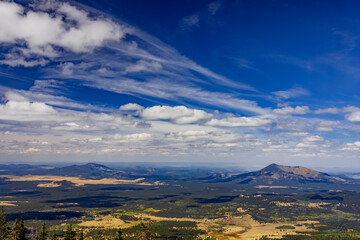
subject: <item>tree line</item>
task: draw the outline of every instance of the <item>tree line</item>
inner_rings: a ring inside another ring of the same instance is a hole
[[[100,229],[95,232],[94,236],[85,237],[84,231],[81,228],[79,232],[75,230],[72,224],[68,224],[61,238],[55,233],[50,234],[47,227],[45,223],[42,224],[39,230],[34,233],[33,228],[30,234],[32,236],[27,237],[29,230],[25,225],[23,219],[17,220],[14,221],[13,226],[10,226],[3,207],[1,207],[0,214],[0,240],[65,240],[84,240],[88,239],[99,240],[124,240],[128,239],[119,228],[114,236],[107,236],[104,231]],[[131,239],[150,240],[155,239],[155,235],[151,229],[151,224],[140,223],[140,230],[136,236],[131,237]]]

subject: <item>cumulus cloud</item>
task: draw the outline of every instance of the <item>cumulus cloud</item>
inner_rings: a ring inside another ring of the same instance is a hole
[[[274,113],[279,114],[284,114],[282,115],[289,114],[294,114],[301,115],[306,114],[311,112],[308,106],[296,106],[295,108],[293,107],[287,107],[276,109],[273,110]]]
[[[255,127],[267,125],[273,122],[273,121],[269,119],[265,119],[254,117],[229,117],[231,118],[216,119],[212,119],[205,124],[209,126],[228,127]]]
[[[30,102],[22,96],[15,93],[7,92],[6,96],[8,100],[5,104],[0,104],[0,120],[17,121],[45,121],[51,119],[57,119],[57,111],[50,106],[40,102]]]
[[[281,133],[277,135],[282,136],[298,137],[302,137],[310,135],[310,133],[306,132],[288,132],[284,133]]]
[[[297,148],[313,148],[320,147],[321,144],[324,139],[323,137],[315,135],[311,135],[313,136],[310,136],[303,138],[301,142],[296,145]]]
[[[25,61],[32,56],[42,56],[51,58],[57,56],[57,48],[62,48],[76,53],[92,51],[94,48],[102,46],[105,41],[112,40],[118,40],[124,36],[125,30],[118,25],[107,19],[103,18],[92,18],[85,12],[65,2],[55,2],[50,6],[54,8],[54,14],[50,14],[37,8],[29,9],[24,8],[23,6],[13,2],[0,2],[0,43],[16,43],[17,47],[13,46],[10,52],[1,63],[16,66],[21,65],[30,67],[37,65],[42,65],[46,64],[45,59]],[[14,61],[15,56],[21,60]]]
[[[304,138],[303,141],[306,142],[312,142],[323,141],[324,139],[323,137],[315,135],[311,136],[309,136]]]
[[[323,114],[325,113],[336,114],[340,112],[341,112],[341,110],[337,108],[327,108],[325,109],[319,109],[314,111],[315,114]]]
[[[12,127],[18,128],[22,127],[22,131],[32,131],[36,128],[38,129],[71,131],[82,130],[86,131],[103,130],[115,130],[124,125],[134,125],[137,123],[131,117],[118,114],[96,113],[74,110],[53,107],[43,102],[37,101],[31,101],[25,96],[13,91],[10,91],[5,94],[5,103],[0,105],[0,121],[6,121],[7,126],[10,130]],[[46,94],[39,98],[42,99],[46,98]],[[73,106],[82,108],[81,103],[79,107],[76,104]],[[62,105],[66,105],[64,101]],[[55,104],[57,102],[52,100]],[[69,104],[72,105],[71,101]]]
[[[328,132],[335,130],[331,127],[323,127],[319,126],[316,128],[317,131]]]
[[[276,122],[276,124],[275,129],[282,130],[300,131],[304,131],[307,129],[308,125],[308,124],[306,121],[293,118],[285,118],[283,119],[278,119]]]
[[[303,88],[299,87],[295,87],[284,91],[279,91],[273,92],[274,95],[282,99],[287,99],[310,95],[310,92],[307,90]]]
[[[327,121],[324,120],[320,121],[317,125],[317,126],[316,130],[319,131],[333,131],[333,127],[336,126],[337,126],[341,124],[340,121]]]
[[[359,112],[360,110],[360,108],[353,106],[348,106],[344,108],[343,111],[344,112]]]
[[[127,142],[125,143],[133,142],[144,141],[151,140],[151,134],[145,133],[133,133],[135,134],[131,134],[123,135],[117,134],[112,138],[115,140],[121,142]]]
[[[360,149],[360,141],[356,141],[352,143],[346,143],[342,148],[342,150],[349,151],[359,151]]]
[[[194,109],[188,108],[184,106],[177,106],[173,107],[167,106],[153,106],[155,107],[146,108],[141,111],[140,116],[145,119],[150,120],[169,120],[175,123],[179,124],[183,124],[198,123],[206,120],[212,117],[212,114],[206,113],[205,111],[201,110]]]
[[[130,103],[120,106],[120,108],[118,109],[125,111],[136,111],[144,109],[144,107],[138,104],[134,103]]]
[[[357,112],[353,112],[351,113],[347,116],[346,117],[347,120],[353,122],[360,122],[360,111],[355,111]]]
[[[30,101],[27,98],[22,95],[19,94],[15,92],[9,91],[5,93],[5,96],[8,101],[23,102]]]

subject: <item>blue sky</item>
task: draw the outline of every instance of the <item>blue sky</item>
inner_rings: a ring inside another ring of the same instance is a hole
[[[360,150],[360,108],[359,101],[360,67],[359,42],[360,38],[358,10],[360,6],[358,1],[225,1],[159,1],[130,0],[114,1],[53,1],[0,1],[0,161],[5,162],[83,162],[91,161],[208,162],[228,162],[241,166],[260,166],[273,162],[281,164],[315,167],[337,167],[352,169],[360,169],[357,157]]]

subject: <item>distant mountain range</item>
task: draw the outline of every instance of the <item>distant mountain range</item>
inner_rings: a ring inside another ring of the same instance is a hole
[[[290,186],[296,184],[318,183],[335,184],[333,183],[342,184],[349,183],[349,180],[344,178],[329,175],[329,174],[316,171],[311,169],[298,166],[285,166],[274,164],[272,164],[258,171],[235,175],[214,174],[203,179],[209,182],[236,182],[240,184],[267,185],[286,185]]]
[[[110,178],[125,179],[131,179],[144,178],[156,181],[161,180],[193,180],[201,176],[209,176],[213,170],[196,168],[168,167],[164,167],[156,168],[136,166],[134,167],[125,167],[120,169],[108,167],[104,165],[95,163],[86,163],[88,164],[66,166],[64,167],[56,167],[45,165],[15,164],[0,164],[0,175],[16,175],[20,176],[27,175],[52,175],[57,176],[78,177],[92,179]]]
[[[54,167],[43,165],[14,164],[4,165],[0,165],[0,174],[7,175],[44,175],[67,176],[71,177],[92,178],[126,178],[127,176],[126,172],[122,170],[117,169],[113,169],[103,165],[95,163],[89,163],[82,165],[74,165],[63,167]]]
[[[201,171],[198,169],[183,170],[185,169],[174,170],[173,168],[167,169],[143,168],[140,167],[131,169],[116,169],[95,163],[90,163],[82,165],[73,165],[64,167],[36,166],[24,164],[18,164],[0,165],[0,175],[47,175],[66,176],[97,179],[104,178],[133,179],[141,177],[156,180],[177,180],[177,179],[202,181],[210,183],[221,183],[230,182],[239,184],[260,185],[270,185],[289,186],[303,184],[315,184],[319,183],[332,184],[348,184],[352,182],[349,178],[333,176],[307,168],[299,166],[285,166],[272,164],[258,171],[251,172],[240,174],[235,174],[217,173],[211,174],[207,171]]]

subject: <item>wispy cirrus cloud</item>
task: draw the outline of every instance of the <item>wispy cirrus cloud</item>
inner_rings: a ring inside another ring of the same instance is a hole
[[[221,9],[223,5],[223,1],[215,1],[208,4],[202,9],[199,10],[199,11],[184,17],[179,21],[179,25],[180,29],[184,30],[188,30],[192,28],[195,28],[200,26],[200,21],[206,21],[210,18],[215,16]]]
[[[256,113],[265,112],[254,101],[242,99],[232,93],[207,91],[206,88],[219,86],[236,88],[245,91],[257,91],[253,87],[227,78],[199,65],[191,60],[181,55],[174,49],[152,36],[121,22],[116,23],[102,16],[94,17],[87,12],[65,2],[50,1],[50,4],[40,5],[34,5],[24,15],[25,7],[15,3],[7,3],[3,6],[11,10],[9,14],[16,24],[20,25],[20,30],[14,30],[5,24],[2,41],[10,44],[22,40],[26,45],[20,47],[24,50],[19,52],[23,57],[10,53],[17,61],[12,63],[4,59],[2,63],[16,66],[21,65],[31,67],[39,64],[44,65],[51,58],[52,65],[44,69],[46,75],[41,78],[59,80],[70,78],[79,80],[78,84],[119,93],[167,100],[171,99],[181,101],[185,99],[228,108],[244,109],[244,111]],[[37,19],[40,15],[42,22],[49,22],[32,33],[21,32],[22,26],[27,24],[34,25],[33,18]],[[50,8],[56,14],[52,17],[47,12]],[[101,51],[100,47],[104,47],[105,41],[107,51]],[[47,31],[47,27],[53,27],[52,31]],[[131,40],[126,40],[124,36],[128,36]],[[46,52],[38,52],[39,48]],[[41,38],[45,33],[47,38]],[[9,48],[17,49],[15,45]],[[144,73],[148,74],[144,80]]]
[[[187,16],[180,20],[179,25],[181,29],[187,29],[193,27],[198,27],[200,22],[200,17],[198,13],[194,13],[193,15]]]
[[[272,92],[274,95],[281,99],[283,99],[288,100],[286,99],[301,97],[310,95],[310,92],[307,90],[301,87],[294,87],[292,88],[287,90]]]
[[[207,7],[209,12],[211,15],[215,15],[222,7],[223,3],[222,1],[215,1],[210,3],[209,3]]]

